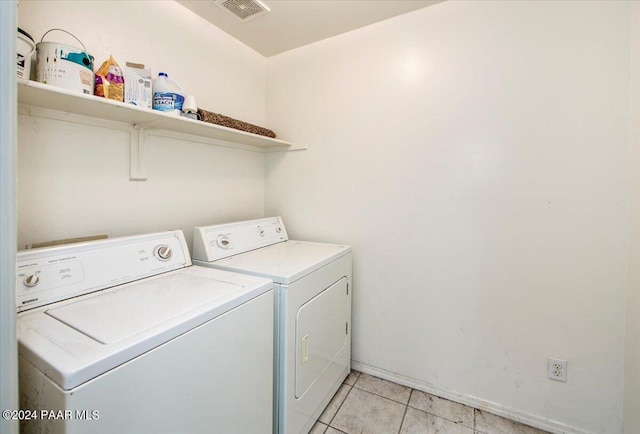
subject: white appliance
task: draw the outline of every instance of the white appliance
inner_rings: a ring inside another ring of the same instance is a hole
[[[272,430],[273,370],[273,283],[267,279],[192,266],[182,230],[145,235],[119,238],[18,252],[17,261],[17,283],[19,366],[21,409],[32,413],[22,415],[21,432],[74,433],[82,434],[95,433],[212,433],[265,434]]]
[[[285,434],[307,433],[315,422],[350,371],[352,254],[349,246],[296,241],[289,240],[281,217],[276,217],[236,223],[194,228],[194,264],[273,279],[276,302],[276,399],[274,432]]]

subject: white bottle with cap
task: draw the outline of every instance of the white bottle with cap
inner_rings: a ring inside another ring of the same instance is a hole
[[[153,82],[153,109],[176,115],[180,114],[181,112],[184,100],[184,93],[181,87],[176,83],[168,78],[167,74],[161,71]]]

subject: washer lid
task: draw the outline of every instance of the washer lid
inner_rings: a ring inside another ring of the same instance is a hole
[[[154,348],[270,290],[273,284],[266,279],[238,275],[219,270],[190,267],[106,290],[33,310],[18,315],[18,337],[21,354],[65,390],[69,390]]]
[[[242,285],[220,281],[213,281],[208,278],[187,273],[172,274],[161,280],[144,281],[137,285],[108,292],[86,300],[82,300],[62,306],[48,309],[45,313],[81,333],[103,344],[114,344],[180,316],[193,309],[231,293],[242,291]]]
[[[212,262],[208,262],[193,260],[193,264],[214,267],[221,269],[240,272],[268,278],[277,283],[289,284],[313,272],[338,258],[351,252],[351,246],[288,240],[284,242],[265,247],[245,253]]]

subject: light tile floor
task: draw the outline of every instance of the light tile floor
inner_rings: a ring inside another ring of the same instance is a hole
[[[363,373],[352,371],[335,395],[310,432],[310,434],[469,434],[547,434],[546,432],[476,409]]]

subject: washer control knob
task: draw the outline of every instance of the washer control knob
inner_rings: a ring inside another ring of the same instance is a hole
[[[166,261],[172,258],[172,251],[170,247],[167,245],[160,245],[155,248],[154,253],[156,257],[162,261]]]
[[[263,228],[259,227],[258,226],[257,230],[260,237],[264,237],[265,233],[265,230]]]
[[[230,242],[229,238],[225,235],[222,234],[217,237],[217,241],[216,242],[218,246],[219,247],[223,249],[228,249]]]
[[[24,282],[25,286],[29,287],[33,287],[37,286],[40,282],[40,278],[38,274],[32,274],[26,277],[25,276]]]
[[[282,232],[282,228],[280,226],[276,226],[275,229],[278,234]]]

